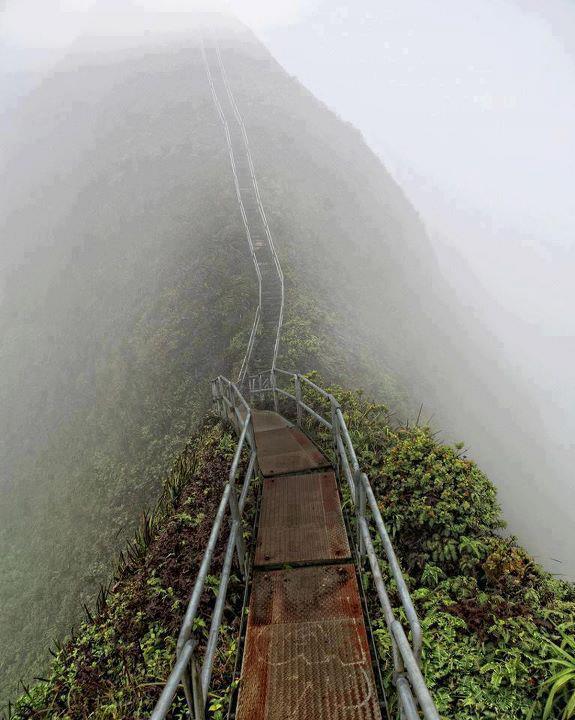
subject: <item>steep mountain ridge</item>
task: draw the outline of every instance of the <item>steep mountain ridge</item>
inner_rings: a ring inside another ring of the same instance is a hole
[[[220,372],[233,375],[239,370],[257,301],[254,273],[235,193],[224,134],[211,97],[197,37],[111,59],[93,55],[67,59],[20,107],[14,123],[16,137],[1,169],[9,190],[1,217],[9,267],[0,313],[0,331],[4,340],[0,364],[0,572],[5,580],[0,591],[0,666],[5,696],[14,691],[16,680],[41,670],[51,638],[61,637],[80,615],[80,602],[90,602],[99,583],[110,575],[110,559],[134,528],[138,514],[158,496],[160,479],[209,405],[209,378]],[[444,326],[456,321],[421,223],[404,196],[353,127],[346,125],[285,72],[247,30],[235,25],[231,34],[218,35],[223,57],[248,131],[264,204],[286,276],[286,315],[279,363],[303,371],[319,369],[327,380],[365,387],[405,417],[424,398],[429,409],[452,384],[453,371],[467,361]],[[465,404],[464,377],[449,390]],[[473,360],[482,375],[482,361],[493,362],[493,351]]]

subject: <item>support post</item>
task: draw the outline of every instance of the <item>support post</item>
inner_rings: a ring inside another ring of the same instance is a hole
[[[301,379],[299,374],[294,375],[295,389],[296,404],[297,422],[297,426],[301,428],[302,424],[302,405],[301,407],[302,400],[302,396]]]
[[[357,535],[357,545],[360,563],[362,562],[366,554],[365,544],[361,530],[361,520],[365,519],[366,511],[366,493],[365,484],[367,481],[367,476],[359,471],[354,473],[355,477],[355,486],[356,496],[355,500],[356,510],[356,521],[357,527],[356,531]]]
[[[338,403],[332,398],[331,405],[332,438],[334,455],[336,459],[336,469],[337,477],[341,480],[341,474],[342,460],[339,454],[339,447],[340,443],[338,441],[340,437],[339,417],[338,416],[337,411],[339,407]]]
[[[275,371],[272,368],[270,375],[273,391],[273,395],[274,409],[276,413],[279,412],[279,406],[277,388]]]
[[[242,579],[245,579],[246,573],[245,558],[245,546],[242,531],[241,517],[240,515],[236,488],[234,480],[230,479],[230,486],[229,503],[232,522],[232,531],[236,525],[237,529],[236,539],[235,542],[239,565]]]
[[[195,651],[190,662],[191,680],[194,710],[194,716],[191,720],[204,720],[205,716],[205,700],[202,689],[201,676],[195,653]]]

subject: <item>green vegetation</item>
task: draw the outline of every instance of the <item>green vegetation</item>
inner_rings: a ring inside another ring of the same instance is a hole
[[[369,402],[360,394],[336,388],[332,390],[341,402],[358,457],[370,477],[385,522],[409,584],[422,624],[424,635],[423,670],[442,717],[458,720],[493,718],[500,720],[563,718],[573,717],[575,684],[574,655],[575,587],[544,572],[513,539],[499,534],[504,525],[493,484],[464,453],[461,444],[453,447],[438,443],[429,427],[395,427],[385,407]],[[390,642],[383,618],[375,621],[375,631],[388,687],[392,680]],[[380,616],[374,591],[370,596],[372,618]],[[369,574],[365,575],[367,587],[371,588]]]
[[[367,401],[362,394],[335,387],[331,390],[340,400],[361,464],[368,472],[421,619],[424,633],[423,670],[443,719],[458,720],[497,718],[501,720],[567,720],[573,716],[575,681],[575,587],[544,572],[513,539],[500,534],[503,524],[493,485],[463,451],[461,444],[453,447],[438,443],[428,426],[397,427],[384,406]],[[117,719],[140,717],[150,710],[173,661],[177,629],[197,568],[233,451],[233,439],[211,418],[189,444],[164,483],[164,492],[157,509],[146,518],[109,592],[102,597],[96,618],[85,623],[57,654],[48,679],[33,686],[17,703],[13,720],[90,717]],[[231,586],[209,705],[213,720],[223,718],[237,683],[234,674],[243,585],[236,579]],[[392,674],[390,641],[367,570],[363,575],[386,687],[391,692]],[[206,620],[213,600],[223,550],[220,546],[196,628],[205,638]],[[391,601],[398,605],[400,601],[388,576]],[[322,400],[310,392],[305,399],[319,406]],[[184,707],[180,697],[173,716],[180,717]],[[329,436],[319,430],[317,441],[329,443]]]
[[[56,654],[47,679],[32,686],[17,702],[13,710],[13,720],[92,717],[113,720],[145,717],[150,712],[174,660],[176,638],[183,611],[187,603],[229,470],[231,438],[214,419],[208,419],[185,448],[164,482],[162,497],[153,512],[143,517],[140,529],[121,561],[115,578],[108,590],[101,593],[95,617],[87,620]],[[218,720],[234,687],[233,676],[244,585],[232,576],[219,646],[214,668],[213,695],[209,700],[214,720]],[[196,628],[202,643],[206,640],[208,629],[200,617],[207,617],[213,605],[225,546],[224,537],[218,545],[200,608],[200,616]],[[177,698],[173,718],[185,717],[183,698]]]

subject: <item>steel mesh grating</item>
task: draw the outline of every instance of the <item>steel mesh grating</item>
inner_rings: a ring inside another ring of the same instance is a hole
[[[255,571],[237,712],[237,720],[379,720],[381,716],[353,565],[342,565],[294,569],[278,571]]]
[[[342,561],[350,559],[350,551],[340,505],[334,472],[327,472],[265,479],[264,484],[255,559],[255,566],[291,563]]]

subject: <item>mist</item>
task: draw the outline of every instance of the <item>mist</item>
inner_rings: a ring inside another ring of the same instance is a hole
[[[135,526],[138,512],[153,502],[165,471],[207,409],[208,378],[232,370],[248,333],[254,290],[225,148],[199,53],[202,25],[234,37],[226,49],[240,61],[229,73],[240,99],[273,231],[290,276],[292,312],[312,313],[307,365],[289,369],[325,371],[326,380],[365,390],[394,409],[401,421],[428,420],[447,442],[465,441],[466,450],[496,485],[509,529],[540,563],[557,575],[575,578],[573,459],[575,422],[574,218],[571,199],[575,158],[575,9],[563,0],[550,0],[543,8],[526,0],[435,4],[421,0],[394,2],[225,2],[68,0],[58,4],[9,0],[0,18],[0,109],[2,198],[0,212],[0,321],[5,331],[0,363],[1,432],[0,539],[4,544],[6,610],[0,628],[7,663],[17,656],[17,670],[43,667],[40,647],[64,633],[109,574],[109,561]],[[15,633],[23,612],[39,621]],[[36,568],[33,581],[22,576],[21,567]],[[253,32],[271,52],[254,43]]]
[[[357,126],[405,191],[425,224],[442,272],[472,324],[481,326],[495,336],[501,355],[493,380],[502,390],[501,402],[508,405],[516,428],[537,452],[537,463],[518,478],[513,470],[515,457],[494,454],[488,440],[480,440],[485,428],[497,424],[491,415],[477,415],[477,404],[427,408],[447,437],[463,436],[472,454],[496,482],[510,527],[548,569],[573,578],[575,487],[572,478],[575,427],[574,398],[575,321],[573,313],[575,264],[575,218],[571,196],[575,165],[575,9],[571,3],[558,0],[543,3],[504,1],[438,4],[417,0],[403,3],[325,3],[295,25],[264,31],[263,38],[281,63],[333,109]],[[528,429],[531,419],[505,395],[503,380],[521,385],[521,392],[540,416],[536,438]],[[472,335],[461,332],[456,342],[473,350]]]

